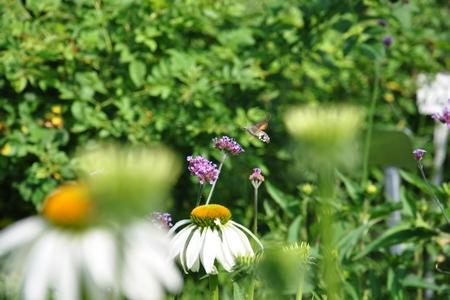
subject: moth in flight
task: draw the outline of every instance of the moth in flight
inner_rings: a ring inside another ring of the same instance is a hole
[[[256,137],[265,143],[269,143],[270,142],[270,138],[266,132],[265,131],[268,127],[268,118],[264,120],[259,122],[253,125],[252,125],[245,127],[245,130],[250,134]]]

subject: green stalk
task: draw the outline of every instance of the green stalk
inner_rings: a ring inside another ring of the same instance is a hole
[[[202,195],[204,190],[205,184],[200,184],[200,187],[199,188],[197,200],[196,207],[200,205],[202,197]]]
[[[364,147],[363,166],[363,170],[362,179],[361,185],[364,186],[367,181],[368,177],[368,162],[370,153],[370,149],[372,137],[374,118],[375,111],[376,105],[376,101],[378,97],[379,90],[380,72],[380,63],[377,59],[374,64],[375,64],[374,69],[374,84],[372,93],[371,102],[368,113],[368,125],[367,129],[365,142]]]
[[[426,184],[430,194],[440,209],[446,220],[448,224],[450,224],[450,220],[446,213],[444,208],[443,206],[434,192],[432,187],[427,178],[424,172],[422,163],[419,160],[418,162],[418,166],[422,177]]]
[[[253,228],[253,232],[256,236],[257,234],[257,227],[258,223],[257,219],[258,209],[258,188],[256,187],[254,187],[254,213]]]
[[[255,279],[253,278],[253,274],[252,277],[250,280],[250,284],[248,286],[247,291],[246,295],[247,293],[247,300],[253,300],[254,298]]]
[[[222,159],[218,169],[218,176],[217,178],[214,182],[211,188],[207,199],[205,205],[208,205],[210,201],[214,190],[217,182],[219,178],[221,171],[223,165],[226,158],[227,158],[227,154],[225,152],[222,157]]]
[[[334,212],[332,201],[334,200],[336,183],[335,170],[332,168],[324,168],[319,175],[319,191],[321,195],[322,203],[319,208],[318,214],[320,222],[320,226],[321,252],[323,257],[322,274],[322,278],[324,282],[327,293],[327,299],[333,300],[338,299],[342,299],[341,295],[339,273],[336,254],[336,246],[334,242],[335,231],[333,225]]]
[[[209,283],[210,299],[213,300],[219,300],[219,291],[218,276],[216,275],[209,275]]]
[[[296,300],[302,300],[303,288],[304,281],[303,274],[301,274],[300,279],[298,286],[296,298]]]

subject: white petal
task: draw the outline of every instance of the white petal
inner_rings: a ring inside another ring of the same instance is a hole
[[[220,239],[216,230],[207,227],[206,231],[204,243],[202,250],[201,256],[201,260],[206,273],[211,274],[215,271],[218,272],[214,267],[214,261],[219,251],[220,243]]]
[[[196,226],[194,225],[189,225],[176,234],[171,240],[170,243],[170,248],[169,255],[168,257],[172,259],[181,253],[186,244],[186,242],[191,232]]]
[[[206,234],[206,230],[200,229],[195,230],[190,242],[186,251],[187,263],[188,270],[189,268],[190,270],[194,263],[198,260],[200,252],[204,243],[205,238]]]
[[[254,253],[249,241],[246,235],[237,227],[231,225],[230,228],[230,230],[234,230],[239,238],[240,242],[243,246],[245,250],[244,256],[245,255],[253,255]]]
[[[225,270],[229,272],[231,271],[233,266],[234,266],[234,260],[229,249],[227,244],[223,241],[222,241],[220,245],[219,250],[217,255],[217,259],[222,266],[223,266]]]
[[[26,244],[30,242],[41,234],[45,227],[46,223],[39,217],[31,217],[18,222],[17,222],[3,230],[0,234],[0,256],[5,254],[24,244]]]
[[[233,256],[233,257],[246,255],[245,254],[245,248],[243,244],[242,244],[239,236],[232,228],[228,223],[227,225],[223,226],[222,229],[223,236],[226,241],[230,251]]]
[[[169,234],[174,234],[176,230],[177,229],[182,226],[184,225],[193,222],[189,219],[184,219],[186,220],[181,220],[176,223],[169,231]]]
[[[176,292],[180,290],[182,286],[182,278],[175,266],[174,261],[166,259],[167,249],[155,248],[152,242],[152,239],[146,238],[139,241],[133,240],[128,240],[128,247],[132,248],[134,254],[133,257],[134,262],[140,265],[149,273],[151,277],[158,279],[165,287],[171,291]],[[155,232],[154,235],[162,235],[162,232]]]
[[[242,225],[236,222],[232,221],[231,220],[231,224],[235,225],[236,226],[253,238],[257,243],[260,247],[262,251],[264,248],[262,244],[256,236],[248,229]]]
[[[106,288],[115,286],[116,263],[117,261],[116,244],[112,235],[106,230],[96,229],[86,233],[81,242],[81,249],[86,268],[93,280],[97,286],[104,289]]]
[[[46,300],[52,274],[55,267],[57,254],[55,249],[58,237],[54,231],[50,231],[39,239],[30,251],[27,263],[27,270],[25,276],[23,290],[23,299],[28,300]]]
[[[55,250],[56,254],[53,258],[57,264],[57,270],[53,270],[51,281],[55,289],[55,298],[59,300],[75,300],[79,299],[79,260],[78,245],[75,245],[75,241],[67,238],[61,235]]]
[[[149,272],[138,263],[134,262],[134,257],[136,253],[133,251],[129,251],[125,259],[125,263],[124,270],[122,278],[123,289],[125,294],[128,299],[133,300],[162,299],[163,293],[161,286],[152,277]]]

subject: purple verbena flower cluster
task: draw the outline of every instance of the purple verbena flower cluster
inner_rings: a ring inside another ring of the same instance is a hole
[[[213,139],[214,147],[220,150],[229,152],[229,153],[233,155],[237,155],[243,152],[244,152],[244,150],[234,139],[227,136],[224,136],[220,138],[215,138]]]
[[[414,159],[417,161],[421,161],[423,158],[426,152],[426,150],[420,148],[413,150]]]
[[[205,158],[201,156],[187,156],[187,160],[189,164],[188,169],[191,173],[191,175],[198,177],[200,183],[203,184],[207,182],[212,185],[217,179],[219,174],[216,164],[213,163]]]
[[[160,229],[169,229],[173,226],[172,221],[171,215],[168,213],[157,212],[153,212],[150,218],[152,223],[153,224]]]
[[[254,167],[253,172],[249,177],[249,180],[252,181],[257,181],[262,182],[264,181],[264,177],[260,168],[255,168]]]
[[[447,125],[447,127],[449,127],[450,129],[450,109],[447,105],[443,110],[442,113],[438,113],[432,114],[431,118],[432,117],[435,120]],[[449,102],[450,104],[450,100],[449,98]]]

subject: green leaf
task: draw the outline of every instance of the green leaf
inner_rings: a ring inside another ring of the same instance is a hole
[[[438,234],[436,231],[423,227],[418,227],[414,228],[409,224],[401,224],[401,225],[391,228],[386,231],[377,238],[364,249],[360,254],[355,257],[355,259],[359,259],[365,256],[373,251],[379,250],[396,244],[415,241],[423,239],[427,239]]]
[[[301,222],[303,218],[302,216],[297,216],[291,224],[288,229],[288,235],[287,240],[292,243],[295,242],[299,241],[298,240],[300,229]]]
[[[401,284],[405,287],[411,287],[420,288],[438,291],[443,291],[445,288],[445,286],[439,286],[433,283],[428,281],[424,278],[417,276],[419,275],[413,274],[408,274],[402,281],[401,279]]]
[[[280,207],[287,215],[292,216],[293,216],[293,214],[290,210],[289,208],[291,203],[295,202],[297,200],[292,196],[288,195],[284,193],[267,181],[266,180],[265,185],[267,191],[271,197]]]
[[[134,84],[138,87],[142,86],[144,82],[144,80],[146,73],[146,67],[144,63],[138,60],[133,60],[129,65],[129,73],[132,80]]]

